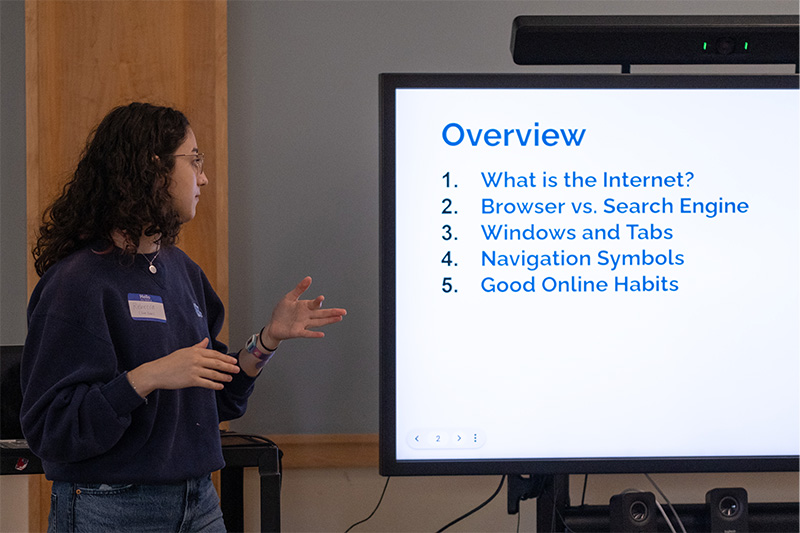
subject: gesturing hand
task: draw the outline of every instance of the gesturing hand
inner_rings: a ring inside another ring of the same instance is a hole
[[[200,387],[218,390],[222,389],[224,383],[232,380],[231,374],[239,373],[240,369],[235,358],[211,349],[207,349],[209,339],[205,338],[194,346],[177,350],[168,355],[142,365],[128,372],[128,378],[140,395],[144,397],[155,389],[178,389],[192,387]]]
[[[315,338],[324,337],[324,333],[314,329],[341,321],[347,310],[341,308],[321,309],[325,297],[321,295],[313,300],[299,300],[300,296],[308,289],[312,281],[311,277],[305,277],[296,287],[282,298],[273,310],[271,318],[260,341],[268,348],[275,348],[280,341],[293,338]]]

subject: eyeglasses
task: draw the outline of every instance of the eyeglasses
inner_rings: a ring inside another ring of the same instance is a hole
[[[195,158],[192,164],[195,168],[198,176],[203,173],[204,157],[204,153],[194,153],[192,154],[174,154],[175,157],[191,157]]]

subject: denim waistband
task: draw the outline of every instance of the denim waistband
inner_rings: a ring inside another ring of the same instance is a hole
[[[209,475],[178,483],[163,485],[84,483],[74,483],[59,481],[53,482],[48,532],[92,532],[109,531],[150,533],[184,532],[223,533],[225,529],[218,498]]]

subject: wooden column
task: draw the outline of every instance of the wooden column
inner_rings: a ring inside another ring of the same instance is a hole
[[[206,153],[206,173],[210,181],[203,191],[196,218],[183,228],[179,244],[203,269],[226,305],[228,300],[227,129],[227,16],[225,0],[26,0],[26,80],[27,206],[29,250],[43,210],[60,190],[76,163],[89,134],[107,112],[116,106],[139,100],[174,107],[187,114],[197,137],[200,149]],[[30,484],[30,531],[46,531],[49,503],[49,485],[41,477]],[[28,261],[28,293],[38,280],[30,255]],[[227,324],[222,333],[222,341],[227,340]]]

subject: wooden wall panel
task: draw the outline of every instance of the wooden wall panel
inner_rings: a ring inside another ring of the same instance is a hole
[[[227,127],[227,10],[225,0],[26,0],[26,110],[28,243],[33,244],[43,210],[58,193],[75,165],[90,132],[111,108],[137,100],[179,108],[188,116],[197,137],[200,149],[206,153],[206,172],[210,183],[204,187],[195,219],[183,228],[179,244],[204,270],[227,307],[228,300]],[[49,484],[40,476],[30,481],[29,531],[46,531],[49,505]],[[28,293],[38,280],[30,255],[28,261]],[[227,323],[221,337],[227,341]]]
[[[201,149],[207,153],[206,172],[211,183],[204,188],[196,219],[185,226],[179,245],[202,266],[223,299],[227,299],[227,85],[226,5],[224,0],[164,1],[140,0],[116,1],[40,1],[26,2],[26,53],[29,235],[31,243],[43,209],[58,192],[76,162],[90,131],[112,107],[138,100],[173,106],[185,112],[190,119]],[[38,281],[30,262],[29,289]]]
[[[379,468],[379,438],[377,434],[290,434],[288,435],[270,435],[269,438],[274,441],[283,452],[282,464],[284,469],[319,468]]]

